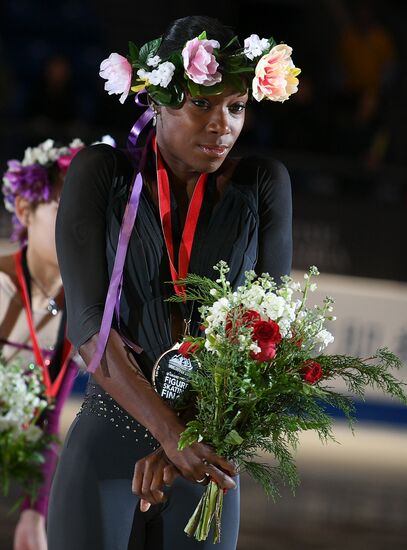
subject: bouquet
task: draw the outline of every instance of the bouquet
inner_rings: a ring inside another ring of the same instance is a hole
[[[27,367],[16,361],[7,363],[0,356],[0,478],[3,495],[8,496],[11,481],[16,481],[30,498],[34,500],[42,480],[41,466],[43,462],[43,454],[50,441],[50,436],[45,435],[37,423],[42,413],[48,405],[42,383],[42,374],[40,368],[32,363]],[[19,505],[19,500],[14,507]]]
[[[334,440],[329,407],[333,406],[344,413],[351,427],[354,419],[353,395],[363,398],[367,386],[375,387],[407,404],[407,399],[402,383],[391,373],[402,366],[399,358],[386,348],[380,349],[371,357],[363,358],[341,355],[328,355],[321,353],[334,338],[326,327],[328,321],[333,321],[333,299],[327,296],[321,305],[308,306],[307,297],[317,288],[313,279],[320,273],[312,266],[301,284],[285,276],[279,285],[267,274],[257,276],[254,271],[247,272],[245,283],[234,291],[227,280],[228,266],[224,261],[213,267],[220,273],[216,281],[193,274],[176,283],[186,286],[185,296],[171,296],[172,301],[191,300],[200,305],[203,337],[185,337],[179,349],[181,355],[192,358],[196,366],[189,376],[189,395],[197,412],[179,438],[180,451],[196,441],[205,441],[219,454],[236,463],[240,471],[245,471],[261,484],[268,495],[277,497],[279,482],[287,482],[293,490],[299,483],[293,456],[302,430],[314,430],[322,441]],[[214,522],[214,542],[220,542],[223,491],[211,479],[184,531],[198,540],[205,540]],[[273,454],[276,460],[275,466],[259,462],[255,456],[259,450]],[[344,381],[347,392],[342,394],[332,389],[335,380]]]

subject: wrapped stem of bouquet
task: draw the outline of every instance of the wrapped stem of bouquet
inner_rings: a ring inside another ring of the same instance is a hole
[[[378,349],[373,356],[366,358],[321,353],[334,338],[325,326],[327,321],[333,321],[332,310],[333,299],[327,297],[320,306],[308,306],[307,296],[317,288],[312,278],[319,274],[314,266],[304,276],[303,285],[285,276],[278,286],[267,273],[259,277],[253,272],[246,273],[246,282],[234,292],[227,280],[228,266],[222,261],[214,267],[220,274],[216,281],[192,274],[176,283],[186,288],[186,294],[172,297],[172,301],[191,300],[200,306],[203,336],[197,337],[186,336],[178,353],[195,364],[188,374],[189,394],[196,410],[195,418],[189,422],[179,441],[180,450],[198,441],[204,441],[213,447],[216,453],[233,461],[261,484],[268,495],[277,497],[279,483],[287,481],[293,490],[299,482],[292,453],[298,443],[300,432],[313,429],[322,441],[334,440],[328,407],[333,406],[344,413],[351,427],[354,416],[353,394],[363,399],[366,387],[374,387],[407,404],[403,385],[391,372],[402,367],[399,358],[386,348]],[[220,541],[223,492],[211,479],[185,530],[187,534],[199,540],[206,540],[214,521],[214,542]],[[276,467],[256,461],[258,450],[275,455]],[[334,392],[333,383],[339,380],[345,384],[348,393]]]
[[[0,477],[1,489],[4,496],[8,496],[11,482],[17,482],[29,497],[34,501],[42,479],[41,466],[43,462],[43,454],[51,439],[36,425],[44,409],[48,406],[43,387],[41,370],[33,364],[26,366],[17,361],[7,363],[0,356]],[[13,509],[19,505],[18,500]]]

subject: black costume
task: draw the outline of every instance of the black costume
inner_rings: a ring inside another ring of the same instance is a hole
[[[67,436],[53,486],[48,524],[49,550],[124,550],[128,549],[180,550],[214,547],[210,539],[200,543],[187,537],[183,530],[205,487],[178,478],[168,492],[168,502],[153,507],[145,514],[136,509],[138,498],[130,492],[135,462],[158,446],[158,442],[91,379],[84,403]],[[75,157],[67,174],[57,218],[57,248],[67,303],[69,337],[77,348],[99,331],[110,274],[112,270],[120,226],[135,170],[125,153],[105,145],[96,145],[83,150]],[[245,270],[254,269],[259,273],[268,272],[277,279],[290,271],[292,251],[291,226],[291,188],[287,171],[280,163],[252,157],[240,160],[220,197],[215,173],[209,175],[188,271],[211,277],[217,276],[212,266],[224,259],[230,267],[229,278],[233,286],[242,284]],[[172,345],[169,302],[164,301],[172,292],[167,254],[163,238],[158,210],[147,190],[144,186],[126,258],[120,312],[122,333],[144,349],[136,358],[146,377],[150,377],[155,360]],[[236,547],[239,522],[239,494],[237,490],[228,492],[225,498],[222,526],[222,543],[215,546],[220,550],[232,550]],[[181,233],[177,217],[177,206],[172,196],[174,238]],[[191,333],[198,334],[199,324],[197,314],[192,318]]]

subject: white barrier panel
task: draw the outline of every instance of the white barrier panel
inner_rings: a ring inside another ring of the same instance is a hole
[[[335,298],[334,314],[338,319],[329,324],[329,330],[333,333],[335,340],[324,352],[331,354],[345,354],[368,357],[379,347],[387,347],[398,355],[404,361],[405,367],[396,375],[407,383],[407,283],[402,283],[384,280],[322,274],[314,280],[318,286],[316,292],[310,295],[310,303],[321,303],[326,294]],[[369,390],[366,395],[375,399],[385,399],[380,392]],[[292,275],[293,279],[300,281],[303,276],[303,272],[293,270]]]

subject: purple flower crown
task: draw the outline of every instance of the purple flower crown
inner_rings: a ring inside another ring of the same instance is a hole
[[[50,177],[50,169],[56,166],[62,173],[66,172],[72,159],[85,145],[79,138],[75,138],[68,146],[56,147],[54,140],[48,139],[37,146],[26,148],[22,161],[12,159],[7,162],[8,167],[3,177],[2,191],[6,210],[12,213],[13,232],[10,240],[24,243],[26,236],[25,228],[20,222],[15,214],[15,204],[17,196],[23,197],[31,204],[50,202],[53,183]],[[115,146],[114,140],[109,136],[103,136],[101,142]]]

